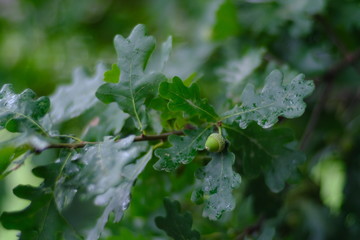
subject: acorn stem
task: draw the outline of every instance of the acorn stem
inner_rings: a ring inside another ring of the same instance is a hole
[[[218,127],[218,132],[221,136],[222,134],[222,129],[219,125]]]

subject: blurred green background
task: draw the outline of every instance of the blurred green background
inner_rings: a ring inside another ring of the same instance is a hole
[[[315,93],[308,100],[308,108],[303,117],[295,120],[284,120],[281,125],[293,128],[299,141],[303,136],[314,108],[322,101],[321,112],[304,149],[309,159],[301,168],[301,177],[294,189],[275,196],[266,190],[259,192],[259,180],[250,180],[244,187],[245,196],[254,196],[250,201],[247,197],[237,209],[240,226],[254,222],[253,212],[243,217],[247,204],[253,205],[255,214],[266,213],[284,215],[278,230],[285,239],[348,239],[359,239],[360,235],[360,154],[359,150],[360,108],[360,67],[356,62],[346,65],[330,82],[323,74],[358,50],[360,41],[360,3],[356,0],[304,0],[298,1],[276,0],[115,0],[0,0],[0,85],[11,82],[17,92],[31,87],[39,96],[52,94],[58,85],[69,83],[74,67],[83,66],[93,73],[97,62],[114,63],[116,58],[112,42],[116,33],[126,36],[137,23],[145,23],[148,33],[155,36],[158,42],[163,42],[172,34],[174,49],[166,72],[169,77],[176,75],[185,78],[195,72],[201,86],[202,94],[220,109],[228,104],[217,97],[225,83],[234,82],[230,95],[235,103],[247,81],[260,87],[264,78],[273,68],[281,68],[287,80],[298,73],[305,73],[308,79],[314,79],[317,87]],[[31,175],[31,164],[28,160],[26,165],[0,182],[0,211],[9,211],[26,206],[27,202],[17,199],[11,192],[13,187],[21,183],[37,185],[42,181]],[[15,231],[5,231],[0,225],[0,239],[15,239]],[[243,223],[241,217],[248,220]]]

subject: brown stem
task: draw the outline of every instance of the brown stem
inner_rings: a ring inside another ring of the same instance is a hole
[[[327,81],[332,81],[336,76],[338,74],[347,67],[353,64],[359,60],[360,58],[360,49],[357,49],[357,50],[353,52],[348,54],[339,62],[335,64],[327,71],[320,77],[320,80]]]
[[[98,144],[102,142],[94,142],[82,141],[84,142],[68,143],[59,143],[51,144],[41,149],[35,149],[35,153],[40,153],[48,149],[66,148],[71,149],[82,148],[87,145]],[[175,131],[163,133],[158,135],[143,135],[137,136],[134,138],[134,142],[145,141],[166,140],[168,136],[173,135],[184,135],[184,132],[181,130],[177,131]],[[120,139],[116,141],[120,141],[123,139]]]
[[[265,220],[264,216],[261,216],[257,222],[255,224],[248,227],[243,230],[236,238],[236,240],[241,240],[245,239],[245,237],[253,234],[260,231]]]

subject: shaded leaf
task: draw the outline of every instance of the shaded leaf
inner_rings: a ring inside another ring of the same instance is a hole
[[[50,105],[49,98],[45,97],[41,97],[35,100],[36,94],[32,90],[28,89],[19,94],[14,93],[13,89],[11,84],[5,84],[0,91],[0,130],[6,127],[9,131],[16,132],[23,132],[31,130],[39,131],[46,134],[46,132],[39,123],[39,120],[48,112]]]
[[[190,213],[181,214],[181,210],[179,202],[175,201],[172,201],[168,199],[164,199],[164,204],[166,211],[166,217],[156,217],[155,220],[157,227],[165,231],[167,234],[169,236],[176,240],[196,240],[200,239],[200,234],[196,230],[192,230],[192,217]]]
[[[230,146],[238,151],[245,174],[249,177],[254,177],[264,173],[266,183],[273,192],[279,192],[284,188],[286,180],[288,180],[295,172],[299,164],[305,161],[305,155],[297,150],[292,144],[294,137],[292,131],[288,129],[279,129],[265,130],[255,124],[251,124],[247,129],[243,130],[235,127],[233,128],[229,128],[225,126],[229,135],[228,138],[233,144]]]
[[[205,204],[203,212],[203,216],[213,220],[219,219],[224,212],[232,211],[235,207],[235,200],[232,194],[232,190],[238,187],[241,181],[240,175],[234,171],[232,167],[234,163],[235,158],[234,154],[226,150],[219,153],[211,154],[212,160],[207,165],[196,172],[196,178],[200,180],[198,185],[201,185],[192,193],[192,201],[197,202],[201,202],[201,199],[204,198]]]
[[[187,122],[184,118],[183,113],[179,111],[175,112],[168,109],[167,104],[168,106],[168,100],[159,97],[154,99],[153,99],[150,105],[150,107],[158,111],[159,111],[161,124],[165,129],[171,130],[175,129],[179,130],[184,128],[184,127]]]
[[[282,86],[282,81],[283,77],[281,72],[277,70],[273,70],[265,80],[265,86],[259,94],[255,93],[254,85],[248,84],[244,90],[241,97],[242,102],[242,106],[237,106],[231,110],[223,114],[222,120],[225,120],[230,123],[234,122],[238,123],[241,128],[246,128],[251,121],[256,121],[258,125],[264,128],[268,128],[275,124],[278,120],[278,116],[282,116],[288,118],[293,118],[301,116],[305,110],[306,105],[302,99],[310,94],[311,94],[314,89],[314,83],[311,81],[305,81],[303,73],[297,76],[287,86]]]
[[[173,145],[169,148],[163,149],[157,149],[155,152],[155,156],[159,157],[159,160],[154,164],[154,168],[158,170],[163,170],[168,172],[173,171],[181,164],[187,164],[191,162],[195,157],[198,151],[205,149],[205,143],[207,138],[212,132],[211,128],[201,128],[194,130],[185,130],[185,136],[172,135],[168,137],[168,141]]]
[[[207,103],[205,99],[201,99],[200,96],[199,88],[197,84],[193,84],[189,87],[186,87],[180,78],[174,77],[172,83],[164,82],[160,84],[159,92],[161,97],[169,100],[168,108],[172,111],[182,111],[187,114],[191,117],[198,116],[202,119],[212,122],[216,122],[218,120],[218,116],[211,105]]]
[[[119,35],[116,36],[114,41],[118,57],[118,65],[121,71],[120,82],[116,84],[112,83],[107,83],[103,85],[97,90],[96,95],[103,103],[117,102],[121,109],[132,117],[137,127],[140,131],[144,130],[147,124],[146,115],[146,106],[145,101],[153,98],[157,93],[159,83],[165,80],[165,76],[160,73],[156,72],[145,71],[149,57],[152,53],[155,47],[155,41],[153,37],[147,36],[145,34],[145,29],[143,25],[137,25],[126,39]]]
[[[73,82],[69,85],[62,86],[57,88],[56,92],[50,97],[52,103],[51,112],[51,118],[54,123],[57,123],[71,119],[80,115],[90,108],[95,105],[98,101],[95,96],[96,89],[101,85],[104,73],[106,69],[103,64],[97,65],[95,74],[92,76],[88,76],[84,70],[80,68],[76,69],[73,74]]]
[[[113,212],[115,216],[114,221],[116,222],[120,221],[130,202],[130,192],[135,180],[142,171],[152,156],[152,150],[150,150],[143,156],[140,155],[146,150],[146,144],[140,143],[133,143],[134,136],[130,136],[116,143],[111,139],[105,139],[104,143],[86,147],[78,158],[83,167],[77,172],[72,173],[70,177],[65,177],[59,180],[56,189],[56,202],[59,209],[63,210],[69,206],[76,193],[81,194],[83,198],[89,199],[94,199],[95,207],[100,208],[101,214],[90,220],[96,223],[89,232],[84,232],[86,239],[93,240],[99,238],[110,215]],[[81,211],[79,211],[79,216],[81,215]],[[87,221],[91,219],[83,219]]]
[[[239,101],[240,96],[238,95],[239,91],[243,91],[248,79],[261,64],[262,60],[265,51],[262,47],[261,49],[253,49],[249,51],[243,56],[239,59],[229,60],[224,67],[220,68],[217,72],[221,80],[225,83],[226,87],[226,96],[236,102]]]
[[[15,195],[23,199],[29,200],[31,201],[30,205],[21,211],[11,212],[5,212],[1,215],[0,220],[3,226],[8,229],[13,229],[21,231],[19,239],[28,240],[33,240],[64,239],[64,235],[68,239],[80,239],[71,229],[58,211],[54,200],[53,189],[56,181],[62,173],[62,167],[66,162],[62,163],[57,163],[42,167],[35,168],[33,171],[34,175],[41,178],[44,178],[44,182],[38,187],[34,187],[27,185],[20,185],[13,190]]]

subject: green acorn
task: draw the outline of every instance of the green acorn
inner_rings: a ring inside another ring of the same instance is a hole
[[[207,139],[205,145],[205,147],[208,151],[213,152],[220,152],[224,149],[225,145],[225,139],[221,134],[217,133],[212,133]]]

